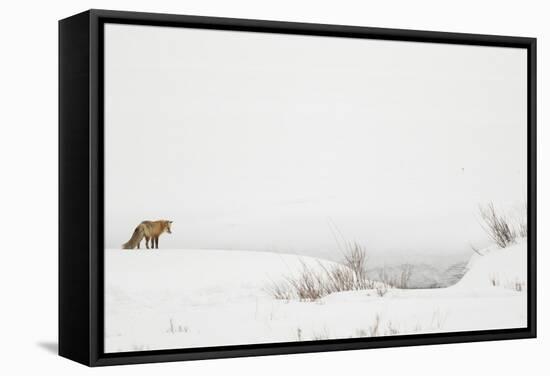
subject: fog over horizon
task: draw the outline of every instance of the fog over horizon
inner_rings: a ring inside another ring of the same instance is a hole
[[[521,216],[527,194],[527,54],[521,49],[223,31],[107,24],[105,32],[105,248],[120,248],[142,220],[172,219],[173,233],[160,236],[159,248],[239,249],[295,253],[328,258],[338,258],[337,237],[363,245],[372,257],[458,257],[490,243],[480,224],[477,205],[491,203],[511,216]]]

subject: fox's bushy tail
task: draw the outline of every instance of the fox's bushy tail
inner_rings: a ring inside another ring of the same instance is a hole
[[[143,230],[139,224],[134,231],[129,241],[123,244],[122,247],[124,249],[132,249],[136,248],[139,243],[143,238],[144,237]]]

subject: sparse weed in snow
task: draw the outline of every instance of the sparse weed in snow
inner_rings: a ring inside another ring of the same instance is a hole
[[[325,327],[322,333],[314,333],[313,336],[313,340],[325,340],[330,338],[330,335],[328,329]]]
[[[354,284],[355,289],[361,289],[372,288],[370,287],[366,269],[367,265],[367,256],[366,251],[363,247],[356,243],[347,242],[343,257],[344,259],[344,264],[348,269],[352,271],[355,285]]]
[[[497,212],[492,201],[484,207],[480,205],[479,210],[480,215],[483,222],[482,227],[492,240],[501,248],[505,248],[509,245],[514,243],[518,237],[527,237],[527,223],[523,220],[514,225],[513,221],[504,215]]]
[[[379,334],[380,322],[380,318],[379,314],[376,314],[375,319],[373,323],[369,329],[369,335],[372,337],[378,336]]]
[[[174,334],[179,332],[180,333],[187,333],[189,330],[190,329],[186,326],[178,325],[176,329],[176,327],[174,323],[172,318],[170,318],[169,321],[169,327],[166,332],[169,333]]]
[[[423,331],[423,327],[419,322],[415,325],[412,331],[408,331],[395,324],[392,320],[383,321],[379,313],[377,313],[372,323],[366,329],[362,328],[355,330],[355,335],[349,338],[358,337],[372,337],[398,335],[404,333],[419,333]],[[442,327],[446,320],[447,316],[446,314],[442,314],[438,308],[437,310],[433,312],[431,322],[428,326],[430,330],[441,330]]]
[[[367,259],[366,250],[356,243],[346,243],[342,264],[338,265],[327,266],[318,260],[315,268],[301,261],[301,269],[298,275],[287,277],[282,282],[273,282],[267,290],[274,298],[284,300],[289,300],[293,298],[306,301],[315,301],[327,295],[337,292],[370,289],[375,288],[377,284],[367,278],[366,265]]]
[[[502,283],[500,279],[497,275],[491,275],[490,280],[491,285],[495,287],[501,287],[515,291],[520,292],[524,291],[525,289],[526,283],[517,279],[513,281],[506,281]]]
[[[516,281],[514,284],[514,290],[519,292],[523,291],[525,287],[525,283],[524,282]]]
[[[302,341],[302,332],[301,328],[297,328],[297,337],[298,341]]]
[[[278,283],[271,282],[271,285],[266,288],[266,291],[276,299],[281,300],[291,300],[293,297],[293,293],[291,285],[286,281]]]
[[[326,286],[322,274],[314,270],[305,263],[306,262],[301,261],[302,266],[302,270],[298,277],[294,278],[289,276],[286,281],[288,286],[290,286],[293,292],[297,295],[300,300],[313,301],[318,299],[326,295]]]
[[[389,335],[396,335],[400,333],[399,329],[396,327],[394,327],[391,321],[388,321],[387,326],[387,328],[386,333]]]

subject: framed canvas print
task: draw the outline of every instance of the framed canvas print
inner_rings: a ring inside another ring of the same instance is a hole
[[[59,352],[63,356],[90,366],[524,338],[536,336],[536,181],[535,150],[536,40],[531,38],[110,11],[90,10],[59,22],[60,229],[59,240]]]

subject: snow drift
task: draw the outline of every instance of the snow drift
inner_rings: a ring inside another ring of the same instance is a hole
[[[275,300],[267,289],[272,283],[299,272],[303,262],[315,268],[333,263],[308,257],[278,253],[216,250],[105,250],[105,352],[115,352],[297,341],[404,334],[463,331],[525,327],[527,322],[526,285],[526,244],[522,242],[506,249],[490,248],[472,257],[462,280],[449,288],[429,289],[391,289],[382,297],[374,289],[335,293],[313,302]]]

